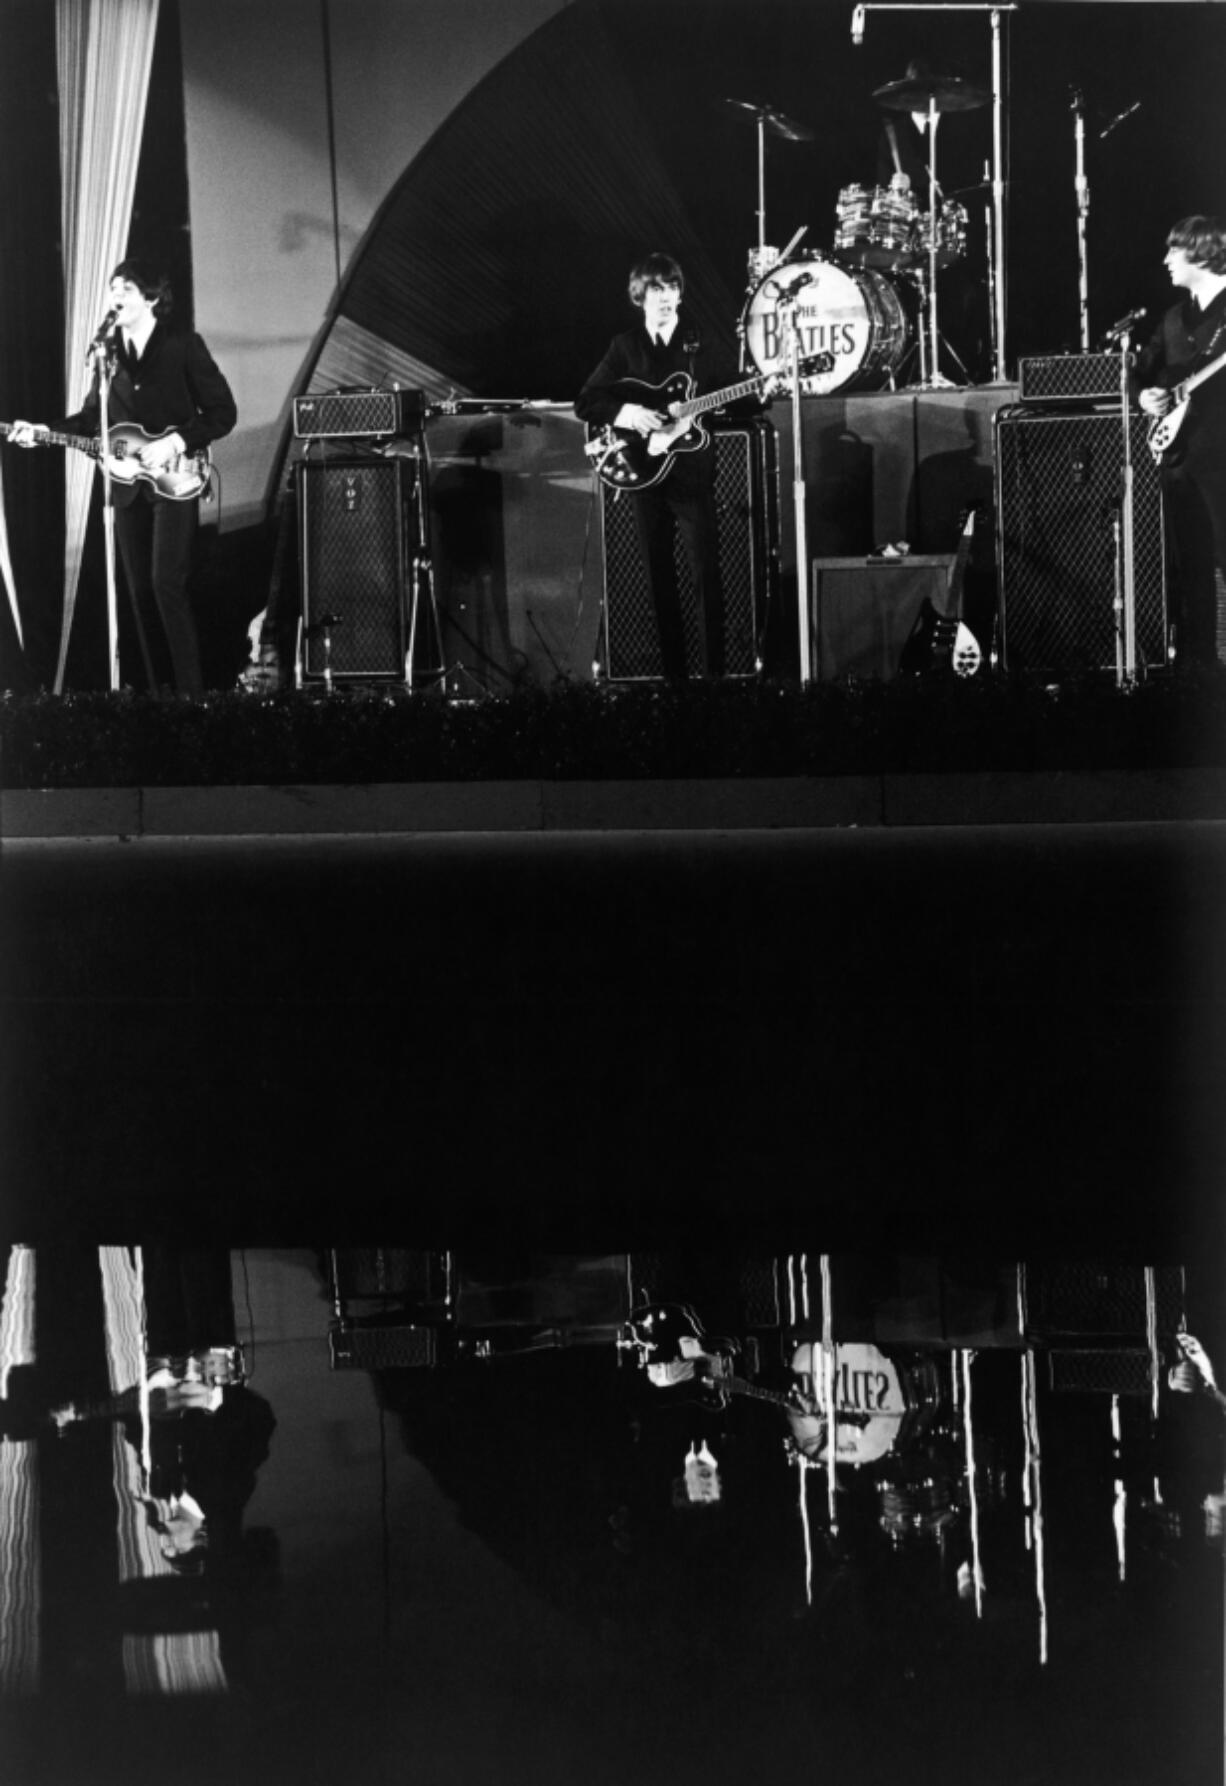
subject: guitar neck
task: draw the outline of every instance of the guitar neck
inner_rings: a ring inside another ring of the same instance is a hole
[[[1199,385],[1226,365],[1226,353],[1222,353],[1208,364],[1189,376],[1176,387],[1177,400],[1184,401]]]
[[[718,407],[725,403],[760,391],[763,381],[762,375],[756,375],[737,384],[709,394],[689,400],[680,404],[675,412],[677,419],[688,418]]]
[[[97,458],[99,450],[99,441],[92,437],[75,435],[38,428],[35,437],[38,443],[75,448]],[[6,438],[12,433],[14,424],[5,422],[0,424],[0,438]]]

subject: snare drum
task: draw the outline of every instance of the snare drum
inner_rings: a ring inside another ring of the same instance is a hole
[[[788,390],[789,343],[785,335],[786,316],[780,310],[781,299],[801,280],[797,303],[801,356],[830,354],[834,361],[830,371],[802,378],[801,387],[806,395],[823,395],[847,388],[883,385],[903,360],[908,342],[908,323],[899,294],[884,275],[872,269],[849,269],[820,258],[792,261],[766,275],[749,297],[742,314],[741,329],[746,348],[759,372],[767,379],[764,395],[777,396]]]
[[[965,256],[967,241],[967,212],[965,206],[955,201],[945,200],[936,215],[936,263],[938,268],[946,268]],[[916,214],[913,236],[914,257],[928,263],[932,236],[930,214],[925,211]]]
[[[914,253],[914,231],[917,215],[916,201],[911,192],[890,187],[869,188],[856,184],[840,190],[836,210],[835,252],[845,264],[889,270],[908,263]]]

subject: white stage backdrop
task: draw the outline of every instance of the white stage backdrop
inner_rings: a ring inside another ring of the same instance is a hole
[[[338,253],[342,273],[387,192],[449,114],[482,78],[568,0],[330,0],[326,13],[318,0],[210,0],[208,7],[184,8],[181,13],[196,322],[235,387],[240,425],[215,453],[222,478],[221,527],[232,530],[259,520],[288,404],[336,289]],[[335,153],[335,202],[327,99],[330,62]]]

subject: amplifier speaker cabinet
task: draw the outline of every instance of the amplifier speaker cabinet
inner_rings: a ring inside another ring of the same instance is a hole
[[[1089,353],[1029,357],[1020,359],[1018,398],[1021,404],[1081,404],[1118,401],[1120,392],[1120,355],[1108,353]]]
[[[404,680],[406,671],[407,621],[411,559],[408,520],[412,473],[403,460],[335,459],[300,462],[297,467],[302,617],[301,674],[305,680],[366,678]]]
[[[998,411],[995,427],[995,469],[1000,639],[1002,661],[1006,669],[1064,671],[1116,668],[1117,525],[1122,492],[1123,430],[1118,412],[1045,413],[1013,407]],[[1168,637],[1164,527],[1158,472],[1148,448],[1146,418],[1134,414],[1130,434],[1133,469],[1133,540],[1137,662],[1155,668],[1165,663]]]
[[[424,417],[424,393],[417,389],[378,390],[377,389],[306,394],[293,399],[294,437],[316,439],[335,438],[390,437],[412,433],[422,424]]]
[[[773,541],[777,536],[776,436],[772,425],[764,419],[713,430],[721,571],[725,605],[726,675],[737,677],[755,675],[759,665],[762,635],[779,571]],[[631,497],[601,485],[604,586],[604,669],[611,680],[643,680],[659,677],[662,672],[655,617],[639,550]],[[691,575],[678,540],[676,554],[688,660],[692,666],[700,662],[700,631]]]

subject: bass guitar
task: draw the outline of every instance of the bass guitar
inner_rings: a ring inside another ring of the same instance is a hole
[[[675,453],[701,450],[711,438],[698,417],[742,397],[759,395],[778,373],[757,374],[731,386],[695,398],[692,375],[678,371],[656,387],[634,379],[621,380],[613,389],[622,402],[632,402],[669,417],[668,424],[646,436],[611,425],[589,430],[585,451],[602,483],[614,490],[643,491],[661,482],[673,466]],[[834,357],[824,352],[800,360],[799,373],[805,378],[831,371]]]
[[[212,471],[210,455],[205,448],[180,453],[156,468],[146,466],[139,458],[141,448],[177,430],[169,429],[153,436],[136,424],[122,423],[109,429],[107,453],[102,452],[100,438],[61,433],[39,428],[34,431],[37,444],[63,446],[84,452],[104,464],[114,482],[127,485],[140,481],[147,482],[162,496],[178,501],[188,501],[200,497],[208,486]],[[0,438],[8,438],[16,424],[0,421]]]
[[[1155,461],[1159,463],[1175,439],[1186,418],[1191,395],[1198,386],[1226,366],[1226,353],[1223,353],[1172,388],[1173,405],[1164,416],[1157,418],[1151,423],[1148,434],[1148,445]]]

